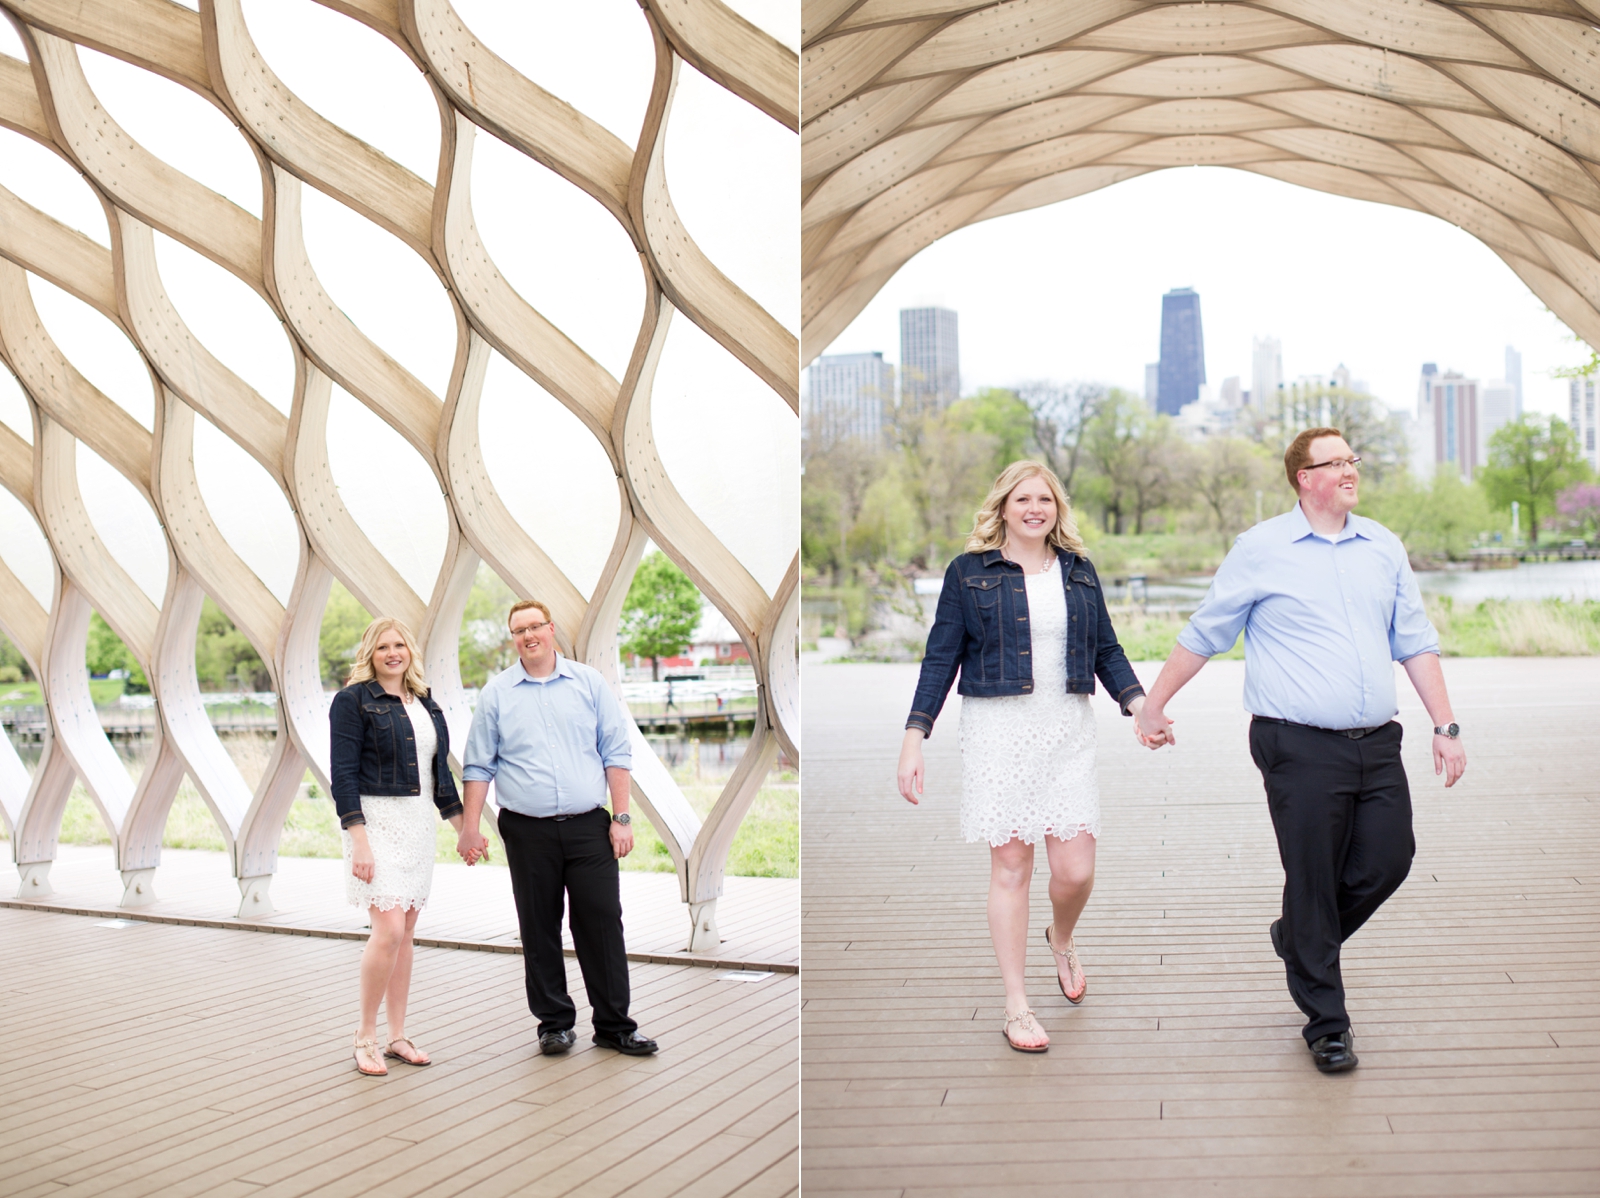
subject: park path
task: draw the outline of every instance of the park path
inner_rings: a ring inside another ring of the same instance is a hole
[[[916,667],[806,664],[802,957],[803,1181],[808,1194],[889,1197],[1226,1194],[1238,1197],[1600,1193],[1600,782],[1600,660],[1450,659],[1445,668],[1470,761],[1464,782],[1446,792],[1428,761],[1429,721],[1402,674],[1399,684],[1419,848],[1410,879],[1346,949],[1344,961],[1360,1067],[1346,1076],[1315,1073],[1267,936],[1283,883],[1260,781],[1247,755],[1241,662],[1213,662],[1171,706],[1180,743],[1152,755],[1104,695],[1098,694],[1103,821],[1096,890],[1076,938],[1090,983],[1087,1001],[1075,1010],[1060,996],[1039,930],[1049,918],[1043,872],[1035,876],[1029,971],[1031,999],[1053,1041],[1043,1056],[1013,1054],[1000,1039],[1003,1000],[984,920],[988,853],[959,838],[955,696],[926,744],[930,791],[918,809],[897,797],[892,776]],[[1158,667],[1137,666],[1148,686]]]

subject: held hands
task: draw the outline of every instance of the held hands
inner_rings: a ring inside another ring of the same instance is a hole
[[[1436,734],[1433,736],[1432,749],[1436,775],[1444,773],[1446,789],[1453,786],[1463,774],[1466,766],[1466,757],[1464,748],[1459,739]]]
[[[1165,715],[1163,708],[1150,705],[1146,698],[1142,696],[1133,700],[1128,707],[1133,716],[1135,735],[1140,744],[1154,751],[1165,744],[1176,745],[1176,739],[1172,727],[1173,721]]]
[[[467,829],[457,818],[452,818],[451,823],[459,829],[457,851],[468,866],[474,865],[480,860],[489,861],[489,844],[487,839],[478,828]]]
[[[906,731],[897,769],[897,781],[900,794],[909,802],[915,805],[919,803],[918,797],[924,790],[924,761],[922,749],[923,734],[920,730],[913,728]]]

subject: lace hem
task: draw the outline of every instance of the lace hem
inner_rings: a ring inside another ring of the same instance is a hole
[[[1091,823],[1082,823],[1059,830],[1050,824],[1045,824],[1042,828],[1012,829],[1005,831],[994,830],[987,828],[962,828],[967,843],[986,841],[992,847],[1001,847],[1014,839],[1031,846],[1048,835],[1066,841],[1073,840],[1078,834],[1086,832],[1097,841],[1100,833],[1099,822]]]
[[[384,896],[371,896],[373,897],[350,898],[350,904],[360,907],[373,907],[385,912],[397,909],[406,910],[422,910],[426,902],[426,898],[419,899]]]

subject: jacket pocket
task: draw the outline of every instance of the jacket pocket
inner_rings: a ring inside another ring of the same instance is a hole
[[[363,717],[369,729],[374,754],[372,783],[391,786],[397,783],[399,755],[394,726],[394,705],[383,703],[362,703]]]
[[[978,576],[964,579],[969,605],[974,612],[980,642],[979,655],[979,677],[981,681],[1000,681],[1003,677],[1003,660],[1001,618],[1001,589],[1004,579],[992,576]]]

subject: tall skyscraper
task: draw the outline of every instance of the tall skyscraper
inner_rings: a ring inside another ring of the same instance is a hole
[[[1495,380],[1483,383],[1479,395],[1479,416],[1477,424],[1478,445],[1477,462],[1480,467],[1489,463],[1489,441],[1495,431],[1516,419],[1517,398],[1514,386],[1508,381]]]
[[[881,352],[820,356],[809,368],[807,374],[807,417],[802,435],[817,438],[824,447],[849,438],[875,445],[884,436],[886,418],[892,409],[894,390],[894,367],[884,361]]]
[[[1273,336],[1253,338],[1252,353],[1252,384],[1250,390],[1250,404],[1260,410],[1271,411],[1270,404],[1277,395],[1284,382],[1280,339]]]
[[[1157,410],[1159,391],[1159,379],[1160,363],[1146,363],[1145,371],[1144,398],[1152,412]]]
[[[1191,288],[1178,288],[1163,295],[1157,412],[1174,416],[1186,405],[1199,399],[1199,387],[1206,381],[1199,295]]]
[[[1476,469],[1485,463],[1479,453],[1486,440],[1481,435],[1480,381],[1468,379],[1454,371],[1438,372],[1432,363],[1425,365],[1419,388],[1418,423],[1423,438],[1422,455],[1436,470],[1442,468],[1452,469],[1465,481],[1470,481]]]
[[[900,310],[900,406],[903,412],[912,413],[943,410],[960,397],[960,382],[957,314],[952,310],[930,307]]]
[[[1513,419],[1520,419],[1523,413],[1522,359],[1520,352],[1508,345],[1505,349],[1505,381],[1514,388],[1514,404]]]
[[[1597,435],[1597,421],[1596,402],[1598,386],[1595,378],[1574,378],[1569,381],[1570,414],[1568,423],[1577,435],[1581,452],[1593,470],[1600,471],[1600,439]]]

